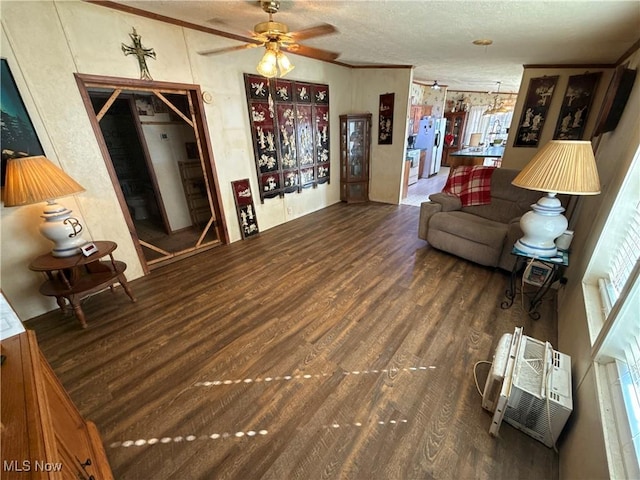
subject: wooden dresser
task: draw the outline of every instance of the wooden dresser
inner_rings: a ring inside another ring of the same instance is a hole
[[[4,479],[56,479],[91,480],[114,479],[97,428],[92,422],[84,420],[57,378],[39,348],[34,332],[27,331],[4,340],[0,344],[1,353],[5,357],[1,367],[1,451],[2,463],[0,476]]]

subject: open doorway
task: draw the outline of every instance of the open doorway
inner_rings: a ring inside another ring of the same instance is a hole
[[[446,183],[449,173],[450,168],[442,166],[436,175],[425,178],[418,178],[416,182],[406,187],[406,194],[400,203],[406,205],[410,205],[420,207],[423,202],[429,201],[429,196],[442,191]]]
[[[199,89],[195,86],[189,86],[106,78],[76,76],[125,218],[146,272],[158,264],[229,242],[222,218],[213,163],[209,147]]]

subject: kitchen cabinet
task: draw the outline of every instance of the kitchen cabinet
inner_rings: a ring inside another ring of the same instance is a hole
[[[410,108],[410,129],[409,127],[410,134],[414,135],[418,133],[420,120],[425,116],[430,116],[432,112],[432,105],[412,105]]]
[[[463,148],[462,144],[466,125],[467,112],[461,111],[456,112],[449,112],[445,113],[446,124],[445,133],[445,142],[443,152],[442,164],[446,166],[450,166],[449,161],[449,154]]]
[[[406,160],[409,160],[410,171],[408,179],[408,185],[412,185],[417,183],[419,175],[419,170],[421,154],[421,150],[408,150],[406,153]]]
[[[340,162],[341,166],[340,183],[340,200],[350,203],[368,201],[369,175],[371,132],[371,124],[372,114],[349,114],[340,116]]]
[[[408,195],[409,181],[409,177],[410,173],[411,163],[409,159],[405,159],[405,165],[403,177],[402,192],[402,199],[406,199]]]
[[[410,185],[414,185],[418,180],[418,176],[421,154],[424,151],[412,149],[413,150],[407,150],[405,157],[405,161],[402,190],[402,198],[405,199],[408,195],[408,189]]]

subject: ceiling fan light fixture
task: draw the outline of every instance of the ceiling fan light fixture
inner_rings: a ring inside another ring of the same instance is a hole
[[[228,47],[201,51],[197,54],[206,55],[212,55],[258,47],[265,47],[266,51],[256,67],[258,73],[267,78],[272,78],[278,76],[284,76],[294,68],[290,60],[281,50],[282,49],[289,53],[293,53],[324,61],[334,61],[340,54],[313,47],[306,46],[299,43],[300,41],[332,34],[338,32],[334,26],[324,23],[293,32],[289,32],[289,27],[284,23],[273,21],[273,15],[279,11],[281,1],[276,0],[256,0],[242,3],[259,3],[262,8],[269,16],[268,21],[256,24],[251,34],[251,40],[242,35],[235,36],[237,40],[244,41],[245,45],[235,45]]]
[[[280,72],[280,77],[284,77],[288,73],[295,68],[291,63],[287,56],[281,51],[278,51],[276,55],[278,65]]]
[[[440,90],[441,88],[442,87],[438,84],[437,80],[434,80],[434,82],[431,86],[431,89],[434,90]]]
[[[267,48],[264,55],[258,64],[256,68],[258,72],[265,77],[270,78],[274,77],[278,74],[277,65],[277,56],[275,51],[269,48]]]
[[[289,59],[279,48],[278,42],[271,41],[266,44],[266,52],[256,67],[258,72],[265,77],[270,78],[278,76],[283,77],[294,68]]]

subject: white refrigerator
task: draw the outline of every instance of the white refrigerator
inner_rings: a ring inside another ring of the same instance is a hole
[[[425,160],[422,172],[422,177],[427,177],[435,175],[439,172],[441,165],[446,122],[445,118],[438,118],[431,116],[425,116],[420,121],[419,128],[415,142],[415,148],[420,149],[425,151]]]

